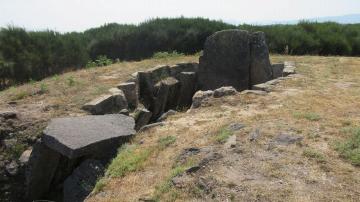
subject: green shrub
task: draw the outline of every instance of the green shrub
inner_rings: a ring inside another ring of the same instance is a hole
[[[227,140],[232,134],[233,133],[229,130],[225,128],[223,129],[221,129],[217,135],[216,134],[215,140],[220,143],[225,143]]]
[[[180,57],[185,55],[183,53],[179,53],[176,51],[172,51],[174,52],[158,52],[154,53],[154,56],[153,54],[152,58],[157,59],[169,58],[174,57]]]
[[[312,149],[306,149],[303,151],[303,155],[308,158],[313,159],[320,163],[322,163],[326,162],[326,160],[324,156],[319,152]]]
[[[346,141],[342,142],[337,142],[335,147],[338,152],[339,152],[340,156],[350,161],[353,165],[358,166],[360,166],[360,128],[354,128],[350,131],[351,133],[351,135]]]

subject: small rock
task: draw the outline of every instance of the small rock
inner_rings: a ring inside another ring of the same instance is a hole
[[[199,108],[204,100],[208,98],[213,96],[214,92],[210,90],[206,90],[208,91],[197,91],[194,95],[192,99],[192,104],[191,108]]]
[[[0,111],[0,117],[7,119],[12,119],[17,117],[17,112],[13,111]]]
[[[245,125],[241,123],[233,123],[228,126],[228,130],[232,131],[233,132],[237,131],[245,127]]]
[[[186,169],[186,173],[193,173],[198,171],[198,169],[199,171],[201,167],[198,165],[194,165],[196,166],[191,166],[191,167]]]
[[[302,141],[303,137],[298,136],[294,136],[286,134],[285,134],[281,133],[283,134],[278,135],[273,141],[281,145],[288,145],[296,143]]]
[[[139,132],[143,132],[157,126],[164,126],[165,125],[164,122],[156,122],[158,123],[154,123],[143,126],[139,131]]]
[[[33,149],[29,149],[25,151],[21,154],[21,155],[19,159],[19,161],[22,165],[26,165],[28,162],[29,161],[32,150]]]
[[[265,95],[269,94],[265,91],[261,90],[245,90],[240,93],[241,94],[250,94],[261,95]]]
[[[134,113],[134,118],[136,123],[135,130],[137,130],[137,131],[144,126],[149,123],[152,116],[152,112],[144,108],[137,108]]]
[[[6,165],[6,167],[5,168],[9,175],[13,176],[17,175],[18,171],[18,169],[19,165],[15,162],[17,161],[12,161],[10,164]]]
[[[291,61],[287,61],[285,62],[284,63],[283,75],[284,77],[289,75],[291,74],[295,74],[296,73],[295,70],[296,69],[295,62]]]
[[[261,133],[260,134],[260,129],[256,128],[255,130],[250,133],[250,137],[249,140],[252,141],[256,140],[260,137]]]
[[[226,86],[224,87],[219,88],[215,90],[214,91],[214,95],[212,95],[216,98],[222,97],[225,96],[235,95],[237,92],[235,88],[231,86]]]

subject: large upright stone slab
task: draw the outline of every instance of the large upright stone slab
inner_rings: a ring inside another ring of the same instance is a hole
[[[121,89],[125,95],[126,98],[129,106],[129,108],[134,109],[137,107],[138,103],[138,96],[136,84],[135,82],[125,82],[127,83],[122,83],[117,86],[117,88]]]
[[[180,109],[187,107],[190,107],[192,103],[192,98],[195,93],[197,89],[197,74],[194,72],[181,72],[178,77],[181,87],[180,88],[178,104],[177,104]]]
[[[250,74],[250,78],[251,86],[261,83],[263,83],[267,81],[272,79],[272,70],[270,61],[269,56],[269,52],[265,39],[265,34],[262,32],[256,32],[251,34],[251,48],[250,46],[251,54]]]
[[[216,89],[225,86],[234,86],[238,91],[246,89],[249,87],[249,79],[251,58],[250,45],[251,39],[250,35],[247,31],[237,30],[224,30],[216,33],[207,38],[203,50],[203,54],[200,58],[199,70],[198,74],[199,78],[199,90],[205,90]]]
[[[111,115],[74,117],[52,119],[45,130],[42,139],[45,145],[54,150],[71,159],[77,158],[83,156],[89,156],[97,155],[98,152],[105,152],[112,149],[108,147],[114,147],[114,143],[121,142],[122,139],[125,139],[135,134],[134,128],[135,126],[134,118],[120,114],[109,114]]]

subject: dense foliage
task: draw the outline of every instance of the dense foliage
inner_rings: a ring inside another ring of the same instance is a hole
[[[316,23],[302,22],[296,25],[278,25],[260,26],[244,25],[236,26],[217,21],[213,21],[200,18],[182,18],[166,19],[153,19],[137,25],[122,25],[114,23],[91,29],[81,33],[76,32],[63,34],[52,31],[29,32],[21,28],[13,27],[1,28],[0,33],[0,88],[13,84],[25,82],[31,80],[38,80],[50,75],[57,74],[69,69],[74,69],[97,64],[99,57],[108,64],[108,58],[112,60],[137,60],[150,57],[157,52],[175,52],[187,54],[192,54],[201,50],[206,38],[213,33],[220,30],[237,28],[252,31],[265,31],[271,53],[286,53],[296,55],[310,54],[321,55],[337,55],[360,56],[360,24],[348,25],[343,25],[335,23]]]

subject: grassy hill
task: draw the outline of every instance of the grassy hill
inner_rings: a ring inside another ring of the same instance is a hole
[[[296,61],[298,75],[277,84],[273,92],[263,96],[250,94],[245,95],[241,94],[212,100],[206,106],[188,113],[181,112],[169,118],[164,126],[154,128],[139,134],[128,144],[120,149],[118,155],[109,166],[105,175],[98,183],[88,201],[137,201],[141,199],[152,199],[160,201],[189,201],[198,199],[224,201],[356,201],[360,196],[360,151],[360,127],[359,123],[360,105],[360,79],[359,58],[343,57],[291,56],[271,55],[272,63],[290,60]],[[0,162],[9,162],[17,157],[31,145],[51,118],[69,116],[80,116],[86,113],[80,109],[83,104],[105,92],[111,87],[126,80],[132,73],[162,64],[175,64],[181,62],[198,62],[198,56],[177,56],[173,57],[154,58],[136,62],[121,62],[108,66],[79,70],[51,77],[39,82],[33,82],[5,90],[0,92],[0,110],[16,110],[19,114],[18,118],[13,124],[19,128],[9,139],[16,139],[16,143],[10,147],[0,147]],[[280,134],[303,139],[293,144],[283,144],[276,141]],[[246,127],[233,132],[226,129],[230,123],[241,123]],[[8,190],[4,185],[1,189],[0,199],[11,196],[5,194]],[[199,171],[186,173],[188,169],[200,164]],[[21,181],[12,181],[12,187],[22,188]],[[227,146],[235,138],[234,146]],[[252,136],[258,137],[250,142]],[[12,190],[12,194],[16,196],[16,191]],[[197,151],[192,153],[183,151]]]

